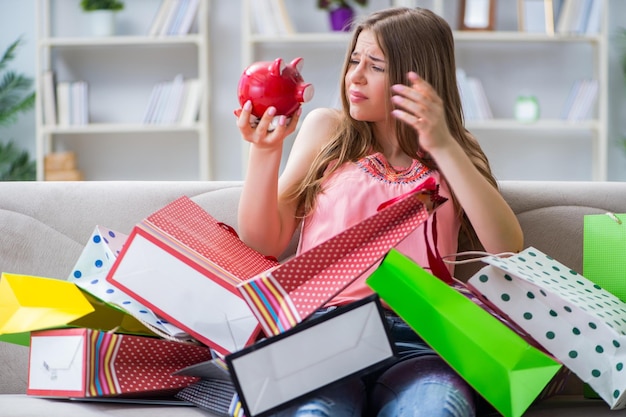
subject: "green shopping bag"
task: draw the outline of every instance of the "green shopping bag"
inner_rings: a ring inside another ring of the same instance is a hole
[[[617,297],[622,301],[626,301],[626,281],[624,277],[626,273],[626,214],[618,214],[608,213],[606,214],[585,215],[583,223],[583,270],[582,275]]]
[[[583,268],[582,275],[597,284],[623,301],[626,301],[626,282],[624,278],[626,271],[626,225],[626,214],[619,214],[608,213],[604,214],[585,215],[583,223]],[[584,387],[584,398],[599,398],[599,395],[585,382]]]
[[[558,362],[532,345],[488,312],[447,284],[427,272],[414,262],[395,250],[391,250],[377,269],[365,282],[401,317],[457,372],[486,400],[505,417],[518,417],[523,414],[562,367]]]

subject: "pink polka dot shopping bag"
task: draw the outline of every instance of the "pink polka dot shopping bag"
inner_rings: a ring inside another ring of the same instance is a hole
[[[260,323],[266,335],[277,335],[295,326],[378,263],[390,249],[394,247],[418,227],[427,221],[431,215],[446,199],[438,195],[435,180],[431,178],[411,192],[382,205],[378,212],[313,248],[253,278],[240,283],[237,287]]]
[[[202,346],[154,338],[105,332],[84,328],[37,331],[31,334],[27,395],[81,398],[90,397],[110,397],[122,395],[137,395],[164,396],[171,395],[197,381],[195,377],[175,375],[173,373],[190,365],[211,359],[210,348]]]
[[[194,201],[184,195],[150,215],[134,227],[106,277],[108,282],[131,296],[137,301],[153,310],[157,315],[185,331],[200,342],[223,354],[238,350],[253,342],[260,332],[259,324],[235,287],[240,283],[276,265],[277,261],[269,259],[245,245],[229,227],[219,222]]]

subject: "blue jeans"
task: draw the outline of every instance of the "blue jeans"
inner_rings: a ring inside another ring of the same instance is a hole
[[[386,369],[361,378],[350,378],[339,384],[331,386],[297,404],[277,413],[274,417],[358,417],[365,416],[388,417],[475,417],[474,393],[461,377],[454,371],[423,342],[402,319],[390,313],[386,316],[390,331],[398,352],[398,361]]]

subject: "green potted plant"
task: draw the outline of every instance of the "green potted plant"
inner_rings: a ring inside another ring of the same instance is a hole
[[[4,71],[0,76],[0,128],[16,123],[18,114],[28,112],[34,108],[35,94],[32,90],[33,80],[25,75],[17,73],[11,70],[5,70],[9,62],[14,59],[16,51],[21,43],[21,38],[11,44],[4,52],[0,58],[0,71]],[[18,149],[12,140],[4,140],[0,137],[0,181],[15,180],[36,180],[36,164],[30,157],[27,151]]]
[[[124,6],[123,2],[116,0],[81,0],[80,4],[83,10],[86,11],[105,10],[118,11],[123,10]]]
[[[88,12],[90,19],[90,27],[91,31],[94,36],[111,36],[115,34],[115,13],[124,9],[124,3],[118,0],[81,0],[80,5],[84,12]]]
[[[327,10],[329,13],[331,28],[336,31],[349,31],[351,28],[351,24],[354,17],[354,5],[363,7],[367,5],[367,0],[317,0],[318,9]]]

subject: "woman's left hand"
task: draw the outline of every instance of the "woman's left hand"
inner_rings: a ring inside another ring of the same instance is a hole
[[[409,85],[397,84],[392,86],[392,102],[396,107],[392,112],[393,116],[412,126],[418,133],[420,146],[423,151],[429,152],[454,140],[451,135],[446,122],[445,111],[442,100],[432,86],[413,72],[408,72]]]

